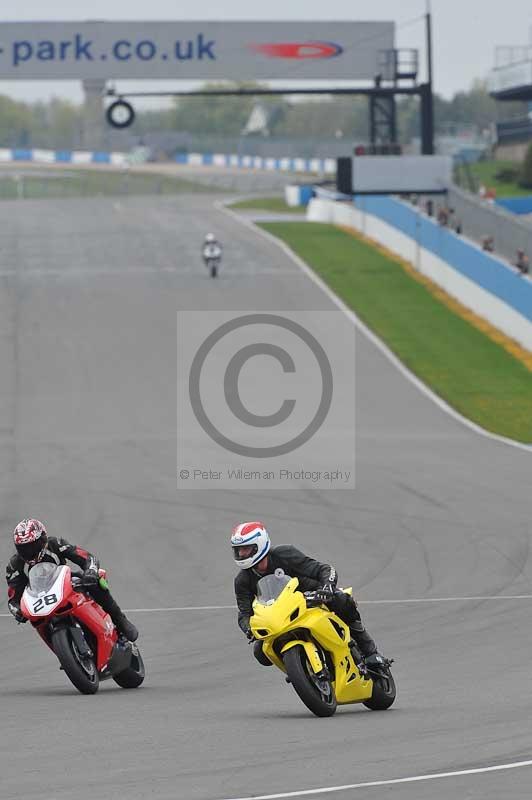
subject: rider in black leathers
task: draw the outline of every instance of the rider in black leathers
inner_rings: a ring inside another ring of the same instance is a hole
[[[234,529],[231,541],[236,564],[249,563],[254,560],[253,554],[246,560],[247,550],[254,545],[247,545],[246,541],[258,542],[258,548],[263,547],[264,554],[259,561],[240,570],[235,579],[234,585],[238,611],[238,624],[246,636],[251,640],[250,619],[258,581],[266,575],[274,573],[279,567],[288,576],[298,578],[301,591],[312,592],[348,625],[352,638],[368,664],[381,659],[374,641],[365,628],[355,601],[351,596],[337,588],[338,575],[335,568],[328,564],[320,562],[304,554],[292,545],[281,545],[271,548],[268,534],[261,523],[244,523]],[[255,642],[254,653],[260,663],[266,663],[262,654],[261,642]],[[258,552],[255,558],[262,554]]]
[[[14,539],[18,551],[11,558],[6,568],[6,578],[8,586],[8,608],[18,622],[27,622],[20,609],[20,600],[28,582],[28,571],[34,563],[46,562],[64,565],[68,559],[83,570],[83,589],[109,614],[119,633],[129,640],[134,642],[138,637],[138,630],[126,617],[108,590],[100,587],[99,580],[99,562],[92,554],[80,547],[72,544],[62,538],[48,537],[44,526],[37,520],[25,520],[15,528]],[[29,552],[26,558],[21,553],[28,544],[38,548],[33,553]],[[36,537],[36,541],[18,543],[16,539],[22,540]]]

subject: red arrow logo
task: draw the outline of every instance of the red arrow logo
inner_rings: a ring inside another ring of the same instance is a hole
[[[328,59],[339,55],[343,52],[343,48],[339,45],[331,42],[311,41],[309,42],[295,42],[275,43],[251,44],[250,48],[256,52],[269,57],[274,58],[295,59],[299,60],[308,59]]]

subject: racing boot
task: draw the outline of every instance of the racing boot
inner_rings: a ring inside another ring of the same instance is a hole
[[[106,591],[100,602],[101,607],[109,614],[119,634],[131,642],[138,640],[138,631],[135,625],[129,621],[112,596],[109,591]]]
[[[349,626],[352,639],[357,648],[364,658],[365,663],[369,668],[382,665],[384,659],[378,652],[376,644],[363,625],[362,621],[352,621]]]
[[[363,664],[357,663],[360,671],[364,674],[370,673],[374,676],[381,674],[386,676],[390,675],[389,668],[393,660],[386,658],[380,654],[374,641],[364,627],[361,621],[350,625],[350,630],[352,638],[350,645],[355,644],[356,651],[352,650],[353,656],[356,662],[356,653],[362,653]]]
[[[138,638],[139,634],[138,630],[134,624],[130,621],[127,618],[122,612],[119,620],[112,619],[113,621],[120,635],[121,635],[131,642],[135,642]]]

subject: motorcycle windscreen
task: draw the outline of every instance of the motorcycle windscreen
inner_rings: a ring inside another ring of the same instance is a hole
[[[275,574],[267,575],[259,580],[257,586],[257,602],[263,605],[271,605],[279,596],[291,579],[289,575],[283,574]]]
[[[29,572],[29,584],[26,590],[30,595],[37,596],[39,593],[46,592],[52,587],[56,580],[61,567],[52,563],[44,562],[33,566]]]

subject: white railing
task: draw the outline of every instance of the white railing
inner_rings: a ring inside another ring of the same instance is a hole
[[[527,60],[517,63],[515,63],[493,69],[488,76],[487,88],[490,93],[498,93],[512,90],[524,86],[532,86],[532,60]]]

